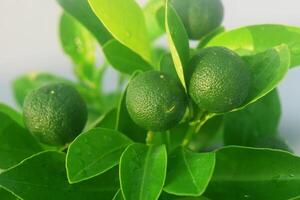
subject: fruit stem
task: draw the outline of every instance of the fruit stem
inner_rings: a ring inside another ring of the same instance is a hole
[[[67,150],[70,144],[68,143],[63,146],[59,148],[59,151],[64,152]]]
[[[188,146],[190,142],[193,137],[193,135],[199,133],[204,124],[210,119],[215,116],[215,114],[207,112],[203,112],[199,117],[199,119],[191,123],[187,133],[182,143],[182,144],[184,147]]]
[[[148,131],[146,139],[146,143],[147,145],[151,145],[152,143],[152,141],[154,137],[154,133],[152,131]]]
[[[187,146],[189,145],[190,141],[191,140],[195,130],[195,125],[190,125],[190,128],[189,128],[187,133],[184,139],[183,138],[182,146],[186,147]]]

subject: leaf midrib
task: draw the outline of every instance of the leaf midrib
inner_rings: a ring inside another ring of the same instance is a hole
[[[192,170],[191,170],[189,165],[186,159],[185,153],[183,149],[182,152],[183,160],[186,166],[187,170],[191,177],[193,184],[195,187],[197,191],[198,193],[200,189],[197,187],[197,183],[193,175]]]
[[[92,162],[85,167],[83,168],[77,173],[73,176],[73,179],[77,180],[75,179],[81,176],[80,175],[82,174],[82,172],[87,170],[88,169],[100,160],[109,155],[110,154],[111,154],[120,150],[123,148],[124,150],[128,145],[129,144],[125,144],[123,145],[118,148],[112,150],[106,153],[105,153],[101,156],[97,158]],[[98,173],[100,173],[99,171]]]
[[[5,181],[5,182],[14,184],[14,183],[22,185],[33,186],[38,188],[42,188],[49,189],[52,191],[56,191],[54,192],[60,191],[64,192],[65,191],[73,191],[90,192],[114,191],[117,188],[105,188],[97,187],[95,188],[83,189],[79,187],[75,189],[77,190],[71,189],[64,187],[52,187],[55,185],[45,185],[33,183],[23,181],[19,181],[10,179],[6,179],[0,178],[1,183],[2,182]]]
[[[149,159],[148,159],[153,148],[152,146],[149,146],[149,148],[145,157],[145,167],[143,171],[141,186],[140,188],[142,188],[138,191],[140,191],[139,195],[139,199],[142,200],[143,200],[142,196],[144,191],[144,187],[146,174],[148,167],[148,165]]]

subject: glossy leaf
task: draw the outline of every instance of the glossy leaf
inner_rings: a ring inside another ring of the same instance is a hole
[[[26,158],[43,150],[38,143],[28,131],[22,127],[15,121],[7,115],[1,111],[0,112],[0,165],[0,169],[7,169],[17,164]]]
[[[14,195],[7,191],[1,188],[0,189],[0,199],[3,200],[18,200],[18,198],[14,196]]]
[[[124,92],[119,105],[117,117],[116,128],[118,130],[133,140],[133,141],[143,143],[145,142],[147,131],[144,129],[135,124],[133,120],[131,118],[128,112],[126,105],[126,89]],[[139,72],[137,72],[133,74],[131,79],[135,77]]]
[[[22,114],[18,112],[10,107],[4,104],[0,103],[0,113],[6,114],[9,117],[13,120],[18,123],[18,125],[22,126],[23,127],[25,126],[23,121],[23,117]]]
[[[115,195],[113,199],[114,200],[124,200],[121,190],[118,190],[118,191]]]
[[[86,30],[86,28],[82,25],[75,19],[67,13],[63,13],[60,20],[60,38],[63,49],[66,54],[70,56],[75,63],[81,65],[90,64],[94,64],[95,60],[95,55],[96,47],[94,39],[90,32]]]
[[[219,27],[214,30],[213,31],[202,38],[198,46],[197,45],[197,49],[201,49],[207,46],[210,41],[214,38],[222,33],[226,32],[225,31],[225,27],[221,26],[222,27]]]
[[[182,145],[182,141],[183,141],[186,135],[188,128],[189,130],[189,125],[186,121],[186,123],[181,123],[171,129],[170,128],[169,141],[169,151],[171,152]]]
[[[168,53],[168,49],[167,51],[166,47],[154,47],[152,53],[153,51],[153,67],[155,70],[159,70],[160,68],[160,63],[163,56]],[[175,67],[174,70],[175,72]]]
[[[151,144],[162,145],[160,144],[165,144],[167,148],[168,152],[168,153],[173,151],[175,149],[182,146],[182,142],[185,137],[187,131],[189,127],[189,124],[186,122],[184,122],[179,124],[167,131],[161,132],[153,132],[153,137],[151,143]]]
[[[140,55],[147,61],[151,61],[150,43],[145,22],[144,16],[142,10],[136,2],[132,0],[113,0],[115,1],[107,0],[88,0],[93,10],[96,15],[101,21],[105,26],[110,33],[121,43],[128,47],[132,50]]]
[[[284,139],[278,135],[273,135],[271,136],[266,136],[259,139],[254,143],[253,147],[261,148],[265,148],[276,149],[286,151],[293,153],[293,151],[289,146],[285,139]]]
[[[95,128],[85,133],[80,135],[73,141],[69,147],[66,160],[66,165],[68,178],[70,183],[74,183],[89,179],[99,175],[107,171],[115,166],[119,163],[120,157],[123,152],[126,148],[132,142],[128,138],[119,132],[114,130],[107,129],[101,128]]]
[[[158,13],[160,9],[164,7],[164,0],[150,0],[145,6],[143,9],[144,14],[149,35],[150,39],[153,40],[157,38],[164,33],[164,29],[162,29],[162,28],[159,21],[158,22],[157,13]]]
[[[270,92],[280,83],[287,73],[289,68],[290,62],[290,54],[287,45],[282,45],[275,48],[270,49],[262,53],[259,53],[253,56],[243,57],[250,70],[252,74],[251,86],[248,97],[244,104],[239,108],[235,110],[239,110],[252,103],[256,101]]]
[[[164,191],[168,193],[180,196],[200,196],[205,190],[212,176],[215,164],[215,153],[197,153],[181,148],[177,148],[169,157],[168,164],[169,168],[168,169],[166,181]]]
[[[262,52],[268,49],[282,44],[286,44],[290,51],[291,56],[291,60],[290,67],[294,67],[300,64],[300,28],[291,26],[271,24],[264,24],[262,25],[258,25],[248,26],[240,28],[225,32],[219,35],[209,42],[207,46],[224,46],[231,49],[237,51],[241,55],[245,55],[255,53]]]
[[[156,145],[149,146],[141,144],[132,144],[125,150],[121,158],[120,167],[120,179],[121,189],[125,200],[156,200],[158,199],[163,187],[166,175],[167,165],[167,154],[166,150],[164,146],[154,146]]]
[[[165,193],[164,193],[160,196],[159,200],[210,200],[207,198],[202,196],[198,197],[194,197],[178,196]]]
[[[88,130],[94,128],[98,127],[110,129],[115,129],[116,125],[117,115],[117,109],[112,109],[104,115],[99,118],[94,122],[87,128]]]
[[[133,74],[133,72],[137,70],[146,71],[152,69],[152,66],[147,62],[139,55],[135,53],[135,52],[128,48],[123,45],[116,40],[113,39],[108,42],[103,46],[103,50],[105,55],[107,59],[114,68],[119,71],[123,73],[129,74]]]
[[[221,149],[216,152],[216,168],[212,179],[205,194],[208,198],[215,199],[229,200],[236,199],[248,199],[263,200],[267,199],[278,200],[289,199],[298,196],[300,193],[300,158],[292,154],[278,150],[262,149],[258,149],[232,146]]]
[[[226,145],[231,145],[252,146],[261,139],[267,136],[276,135],[280,119],[281,111],[280,101],[279,96],[276,90],[274,90],[264,97],[260,99],[254,103],[239,111],[226,114],[224,118],[224,141]]]
[[[290,200],[300,200],[300,196],[297,197],[289,199]]]
[[[67,12],[75,18],[85,26],[95,37],[101,45],[103,45],[108,41],[113,38],[101,22],[93,12],[88,2],[88,0],[57,0],[57,1],[66,12]]]
[[[23,161],[18,165],[1,174],[0,175],[0,185],[23,199],[39,199],[42,197],[46,200],[51,200],[55,199],[60,200],[68,199],[77,200],[92,200],[96,199],[111,200],[118,189],[119,185],[118,183],[117,168],[115,168],[100,176],[85,182],[78,184],[70,185],[67,180],[65,169],[65,153],[53,152],[50,151],[37,154]]]
[[[98,81],[98,71],[95,66],[96,41],[89,31],[74,18],[65,12],[61,17],[60,22],[60,39],[64,52],[71,58],[75,65],[74,71],[76,75],[80,80],[82,82],[86,85],[90,85],[92,87],[97,87],[94,83]]]
[[[171,54],[167,53],[169,54],[165,54],[161,59],[160,64],[160,71],[167,73],[172,76],[172,77],[177,79],[179,78],[177,74],[173,60]]]
[[[28,93],[32,90],[40,87],[50,83],[61,82],[68,82],[64,78],[57,76],[45,73],[39,73],[31,72],[33,73],[26,74],[19,77],[13,82],[13,90],[15,98],[17,102],[20,106],[22,106],[25,98]]]
[[[223,138],[224,120],[222,115],[218,116],[216,116],[210,119],[205,123],[197,134],[195,134],[190,143],[189,146],[190,149],[196,151],[204,150],[206,148],[210,148],[214,146],[219,146],[217,145],[223,144]]]
[[[165,22],[168,41],[169,46],[175,66],[177,74],[181,82],[185,89],[186,89],[186,82],[185,78],[188,65],[189,57],[189,43],[188,36],[183,24],[175,10],[172,5],[169,4],[167,0],[165,12]]]

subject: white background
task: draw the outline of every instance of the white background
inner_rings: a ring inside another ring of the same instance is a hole
[[[70,61],[63,53],[59,43],[57,25],[61,10],[54,0],[0,0],[0,102],[5,102],[11,105],[14,105],[10,87],[11,81],[16,77],[21,74],[32,71],[46,71],[56,73],[72,79],[72,70]],[[292,25],[300,26],[300,0],[223,0],[225,7],[225,16],[224,25],[228,28],[232,28],[244,25],[263,23],[282,23]],[[300,155],[300,93],[299,89],[300,81],[300,68],[291,70],[286,78],[280,86],[280,93],[282,101],[283,114],[280,127],[280,131],[283,137],[286,138],[296,152]]]

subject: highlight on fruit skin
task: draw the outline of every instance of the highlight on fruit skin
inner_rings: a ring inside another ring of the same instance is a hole
[[[162,131],[167,130],[177,125],[181,120],[185,112],[186,108],[186,95],[184,90],[180,83],[170,75],[162,72],[156,71],[148,71],[138,75],[132,80],[130,82],[127,89],[126,100],[126,105],[130,116],[135,123],[141,127],[151,131]]]
[[[39,88],[30,92],[25,99],[23,108],[24,122],[30,132],[43,144],[54,146],[62,146],[72,141],[75,137],[81,133],[87,121],[87,107],[85,102],[76,89],[69,85],[64,83],[52,83]]]
[[[201,50],[191,59],[190,64],[192,71],[190,76],[189,89],[189,94],[192,99],[201,109],[214,113],[221,113],[228,112],[242,105],[248,96],[251,83],[251,73],[243,59],[234,52],[224,47],[208,47],[208,48]]]
[[[221,0],[170,0],[169,2],[171,6],[173,6],[179,16],[180,17],[189,37],[189,39],[198,40],[218,28],[221,24],[223,20],[224,12],[224,8]]]

